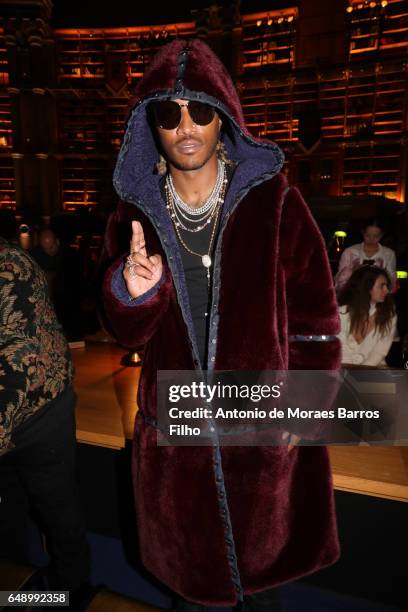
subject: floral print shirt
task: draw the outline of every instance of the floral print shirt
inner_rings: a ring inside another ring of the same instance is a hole
[[[60,394],[73,382],[73,367],[68,346],[55,314],[49,297],[46,279],[42,271],[26,252],[0,238],[0,455],[13,447],[12,434],[14,430]]]

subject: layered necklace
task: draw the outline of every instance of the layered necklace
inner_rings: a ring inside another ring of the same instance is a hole
[[[193,208],[184,202],[176,190],[170,173],[167,175],[165,184],[166,204],[168,210],[175,227],[176,233],[180,242],[187,252],[193,255],[200,257],[202,264],[206,270],[207,274],[208,288],[210,285],[210,270],[212,263],[211,252],[216,232],[219,215],[224,201],[227,183],[228,181],[225,168],[225,163],[218,159],[218,167],[217,178],[213,190],[203,204],[198,208]],[[181,234],[181,229],[191,233],[196,233],[202,231],[213,222],[207,253],[198,253],[192,250],[186,243]]]

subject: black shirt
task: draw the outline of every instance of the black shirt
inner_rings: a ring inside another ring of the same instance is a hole
[[[199,232],[192,233],[179,228],[182,239],[190,249],[197,253],[201,256],[190,254],[181,243],[181,253],[189,297],[191,311],[201,363],[204,365],[206,360],[210,307],[210,291],[208,285],[207,270],[204,266],[201,258],[203,254],[208,254],[208,250],[211,236],[213,229],[213,222]],[[215,249],[215,245],[218,232],[219,220],[220,215],[218,215],[216,233],[214,237],[210,254],[212,261],[212,265],[210,269],[210,278],[212,277],[213,259]]]
[[[208,286],[207,271],[202,262],[202,255],[207,254],[213,228],[214,220],[199,232],[189,232],[179,228],[180,236],[189,249],[201,255],[192,254],[179,242],[189,298],[190,306],[200,359],[202,366],[206,365],[211,294]],[[211,279],[213,270],[215,246],[217,241],[221,214],[220,210],[217,221],[217,226],[212,244],[210,256],[212,261],[210,271]],[[165,178],[161,182],[161,189],[164,200],[166,201],[165,190]],[[227,166],[227,177],[229,182],[232,174],[229,166]]]

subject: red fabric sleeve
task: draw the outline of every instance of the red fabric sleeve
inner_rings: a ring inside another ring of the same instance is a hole
[[[340,328],[336,296],[324,241],[314,220],[298,189],[293,187],[288,189],[283,204],[281,228],[281,251],[286,281],[286,291],[288,322],[289,350],[289,369],[311,369],[332,370],[340,367],[341,349],[339,340],[332,338],[339,333]],[[304,337],[302,341],[296,339],[296,336]],[[326,340],[321,336],[332,337]]]
[[[108,270],[103,281],[103,295],[106,315],[116,338],[121,345],[131,348],[141,348],[148,342],[155,332],[163,314],[167,309],[172,286],[171,274],[165,265],[163,269],[163,280],[155,293],[147,300],[140,303],[135,303],[130,300],[128,305],[116,297],[112,289],[112,278],[118,267],[122,265],[124,259],[120,257]]]

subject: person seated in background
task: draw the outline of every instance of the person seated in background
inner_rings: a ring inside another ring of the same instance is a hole
[[[48,283],[50,293],[58,319],[62,326],[66,337],[70,342],[82,339],[83,333],[82,316],[80,306],[82,294],[84,290],[84,280],[83,263],[79,254],[75,249],[61,243],[54,231],[49,228],[41,230],[39,236],[39,245],[33,249],[30,253],[45,273]]]
[[[76,434],[74,409],[76,396],[73,387],[73,367],[69,350],[51,303],[44,273],[26,252],[6,239],[15,239],[15,228],[0,226],[0,557],[25,562],[26,544],[23,537],[28,510],[34,512],[46,537],[51,560],[48,576],[48,589],[70,590],[73,600],[87,588],[90,575],[90,557],[75,475],[76,451]]]
[[[395,314],[395,306],[391,293],[391,281],[387,270],[374,266],[364,265],[354,271],[339,295],[341,330],[339,337],[342,345],[342,363],[375,366],[385,365],[385,360],[395,336],[397,318]]]
[[[370,221],[362,228],[363,242],[355,244],[345,249],[342,254],[339,262],[338,271],[335,277],[335,286],[338,293],[339,293],[354,271],[361,265],[374,265],[380,268],[384,268],[390,276],[392,289],[395,285],[396,257],[393,250],[380,244],[383,234],[383,230],[376,221]]]

